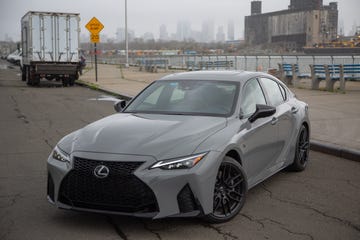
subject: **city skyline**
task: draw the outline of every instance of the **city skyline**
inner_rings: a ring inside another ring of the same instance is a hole
[[[152,33],[155,39],[159,38],[159,27],[164,24],[170,38],[172,34],[177,32],[177,23],[180,21],[186,21],[190,23],[193,31],[197,32],[201,32],[203,27],[203,22],[209,19],[214,21],[214,35],[216,35],[219,26],[223,26],[226,38],[228,38],[228,22],[233,20],[234,26],[234,39],[243,39],[244,35],[244,20],[245,16],[250,15],[250,6],[251,0],[243,1],[233,0],[213,1],[199,0],[195,1],[189,0],[184,0],[180,2],[161,0],[145,1],[147,0],[132,0],[128,2],[128,27],[133,30],[136,36],[142,36],[146,33]],[[81,34],[88,34],[85,25],[94,15],[103,23],[105,27],[100,35],[116,39],[117,29],[124,27],[124,0],[105,0],[100,3],[81,0],[76,1],[66,0],[59,2],[40,0],[25,1],[19,0],[0,0],[1,5],[0,12],[0,22],[2,29],[0,36],[0,40],[4,40],[6,36],[16,41],[20,41],[20,18],[28,11],[44,11],[67,12],[75,12],[80,13],[81,19]],[[339,6],[339,33],[349,34],[352,29],[360,24],[360,15],[356,12],[360,7],[360,0],[338,0]],[[287,9],[291,0],[262,0],[262,12],[269,12]],[[331,2],[323,0],[324,4]]]
[[[207,43],[214,42],[224,42],[228,40],[234,40],[234,24],[233,20],[229,20],[226,26],[220,25],[216,25],[213,21],[209,20],[204,20],[201,29],[194,29],[190,22],[181,20],[177,24],[177,28],[175,32],[169,32],[166,24],[161,24],[157,32],[153,33],[151,32],[147,32],[141,35],[137,35],[133,29],[128,29],[129,38],[130,42],[136,38],[141,38],[145,40],[166,41],[170,41],[174,40],[179,41],[189,41],[193,40],[199,42],[203,42]],[[102,38],[116,42],[120,42],[125,41],[125,28],[121,27],[116,29],[116,36],[103,36]],[[81,36],[83,41],[88,38],[86,33]],[[150,35],[151,33],[154,39],[149,39]]]

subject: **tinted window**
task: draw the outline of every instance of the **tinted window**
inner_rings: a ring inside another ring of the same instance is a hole
[[[267,78],[261,78],[261,82],[267,93],[272,106],[277,106],[281,104],[284,101],[283,94],[280,89],[279,84],[272,80]]]
[[[256,104],[266,104],[266,101],[262,90],[257,80],[258,79],[252,79],[247,82],[244,89],[242,98],[241,103],[241,113],[243,117],[247,117],[254,113],[256,109]]]
[[[144,99],[144,103],[154,105],[157,103],[160,95],[163,90],[164,86],[161,86],[158,88]]]
[[[176,80],[172,81],[158,81],[151,85],[143,92],[128,106],[124,112],[153,113],[192,115],[206,115],[227,116],[231,114],[233,110],[239,87],[239,82],[208,81],[204,80],[197,81],[193,80]]]

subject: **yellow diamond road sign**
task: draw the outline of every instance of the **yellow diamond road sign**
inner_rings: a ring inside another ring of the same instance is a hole
[[[97,35],[104,27],[104,25],[95,17],[93,17],[86,25],[85,27],[89,30],[89,32],[95,35]]]

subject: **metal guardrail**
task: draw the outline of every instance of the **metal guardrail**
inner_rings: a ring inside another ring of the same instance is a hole
[[[311,73],[310,65],[323,64],[333,65],[334,64],[360,64],[360,55],[347,55],[341,56],[329,55],[327,56],[319,55],[251,55],[235,56],[221,55],[176,55],[172,56],[129,57],[129,65],[138,65],[138,63],[147,60],[168,59],[169,66],[176,68],[187,70],[190,62],[195,66],[204,68],[204,62],[227,62],[232,64],[220,65],[222,64],[207,64],[207,69],[225,69],[236,70],[259,71],[263,71],[265,72],[269,69],[277,69],[279,64],[297,64],[300,73]],[[108,64],[121,64],[125,62],[125,56],[112,55],[107,57],[103,56],[98,56],[98,62]],[[91,64],[91,59],[89,56],[86,61]]]

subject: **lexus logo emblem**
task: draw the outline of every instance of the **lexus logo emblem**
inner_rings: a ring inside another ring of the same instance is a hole
[[[103,165],[99,165],[95,167],[94,171],[94,175],[98,178],[106,178],[109,174],[110,171],[108,167]]]

